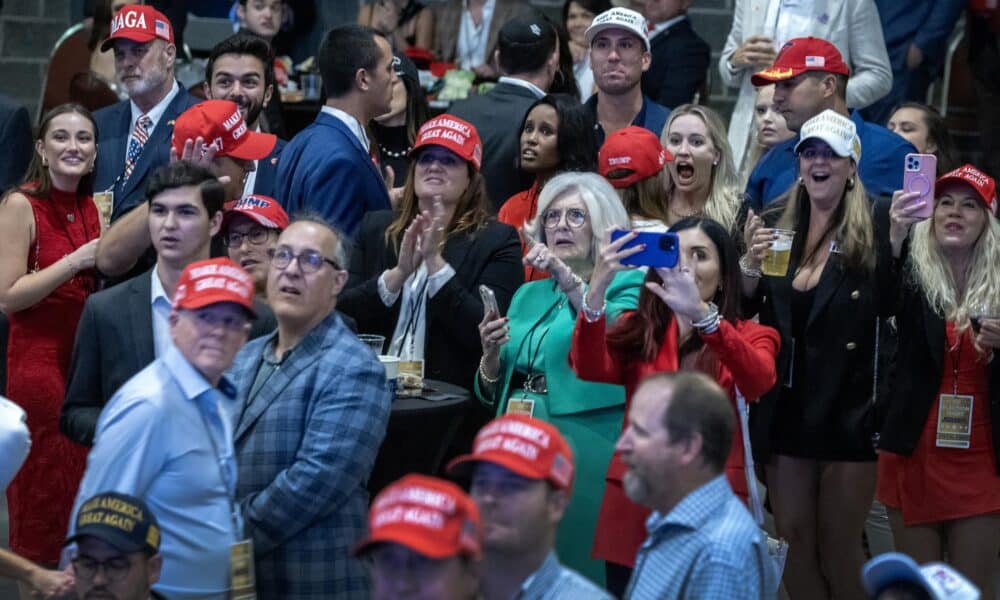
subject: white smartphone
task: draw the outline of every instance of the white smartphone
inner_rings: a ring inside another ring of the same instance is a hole
[[[479,289],[484,309],[484,315],[489,313],[492,309],[498,317],[500,313],[494,292],[490,288],[485,285],[480,285]]]

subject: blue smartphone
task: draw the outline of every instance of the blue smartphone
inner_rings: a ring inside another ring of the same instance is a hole
[[[622,249],[630,248],[645,243],[645,249],[622,260],[623,265],[652,267],[673,268],[679,263],[679,239],[677,234],[673,232],[639,232],[635,238],[622,246]],[[611,234],[611,242],[616,240],[630,232],[622,230],[614,230]]]

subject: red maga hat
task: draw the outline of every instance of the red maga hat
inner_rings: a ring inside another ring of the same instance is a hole
[[[234,215],[241,214],[246,216],[265,228],[283,230],[289,225],[289,218],[286,212],[276,200],[266,196],[253,194],[246,196],[226,207],[224,215],[223,230],[227,227],[229,222]]]
[[[361,554],[376,544],[389,542],[403,545],[420,554],[430,558],[439,559],[462,555],[480,558],[482,545],[482,525],[478,509],[474,501],[454,483],[428,476],[413,474],[403,477],[386,488],[376,496],[368,515],[369,535],[355,546],[354,555]]]
[[[814,37],[804,37],[791,39],[780,50],[773,65],[752,76],[751,81],[754,86],[762,86],[789,79],[808,71],[817,71],[848,75],[850,71],[840,52],[833,44],[826,40]]]
[[[250,315],[255,316],[253,304],[254,290],[253,278],[243,269],[228,258],[215,258],[189,264],[180,275],[174,296],[173,305],[175,309],[197,309],[213,304],[225,302],[236,303],[245,309]]]
[[[963,182],[974,188],[986,207],[991,214],[997,215],[998,205],[995,180],[991,177],[970,164],[966,164],[945,174],[938,178],[935,185],[936,193],[940,192],[941,185],[951,182]]]
[[[475,438],[473,452],[456,458],[449,463],[448,470],[454,472],[469,469],[475,462],[488,462],[499,465],[523,477],[548,481],[559,489],[571,489],[574,473],[574,461],[572,452],[566,440],[556,428],[548,422],[523,415],[510,414],[493,420],[482,428]]]
[[[637,182],[653,176],[661,171],[665,163],[674,159],[673,155],[663,147],[656,135],[646,129],[636,126],[628,126],[609,135],[599,150],[599,172],[616,188],[625,188]],[[627,170],[632,172],[623,177],[609,179],[608,174],[617,170]]]
[[[216,156],[226,156],[247,160],[257,160],[265,158],[273,149],[277,140],[276,135],[251,131],[246,124],[235,102],[225,100],[207,100],[193,106],[188,109],[177,118],[174,125],[172,144],[179,157],[182,153],[187,139],[203,138],[204,142],[215,147]]]
[[[102,42],[101,49],[102,53],[111,48],[115,39],[127,39],[139,43],[146,43],[156,39],[162,39],[171,44],[175,43],[171,23],[165,15],[149,5],[132,4],[124,7],[112,18],[110,35]]]
[[[420,148],[431,145],[441,146],[453,152],[468,162],[472,163],[476,170],[480,170],[482,159],[482,142],[476,129],[471,123],[449,114],[443,114],[428,121],[419,129],[416,142],[411,151],[411,155],[417,152]]]

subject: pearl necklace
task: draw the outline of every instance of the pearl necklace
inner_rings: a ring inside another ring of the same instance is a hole
[[[398,152],[394,152],[390,150],[381,144],[378,144],[379,148],[383,155],[388,157],[397,159],[406,157],[409,153],[411,151],[411,147],[408,146],[405,150]]]

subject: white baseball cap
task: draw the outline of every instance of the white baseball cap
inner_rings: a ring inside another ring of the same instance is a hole
[[[923,588],[935,600],[980,600],[981,595],[980,590],[967,579],[948,565],[938,562],[930,563],[920,566],[910,557],[901,553],[893,552],[876,556],[867,562],[862,570],[862,581],[867,593],[873,598],[891,584],[905,581],[913,583]]]
[[[800,140],[795,147],[795,151],[799,152],[804,143],[810,139],[819,139],[827,143],[838,156],[853,158],[856,163],[860,160],[861,150],[861,145],[854,122],[850,119],[830,109],[827,109],[808,120],[802,125],[800,132]]]
[[[586,30],[585,35],[588,46],[592,44],[594,37],[602,31],[613,28],[624,29],[634,34],[641,39],[647,52],[651,49],[647,33],[647,22],[644,16],[636,11],[621,7],[616,7],[601,13],[595,17],[590,27]]]

